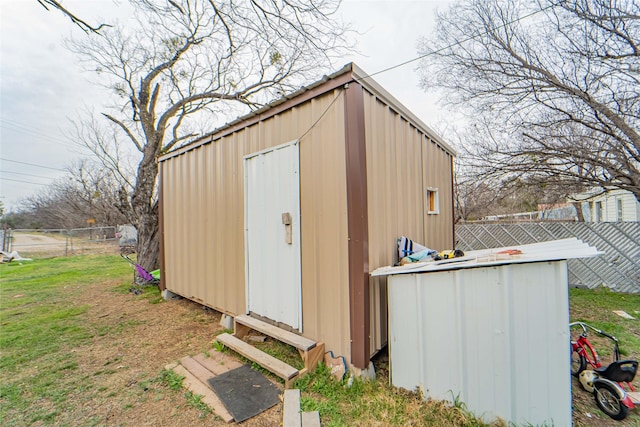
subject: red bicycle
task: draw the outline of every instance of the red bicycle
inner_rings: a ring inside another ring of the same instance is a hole
[[[582,332],[579,336],[576,341],[571,341],[571,372],[574,377],[579,377],[580,373],[586,369],[589,364],[594,369],[602,367],[601,361],[597,352],[588,339],[588,334],[587,329],[591,329],[598,334],[611,340],[614,342],[614,349],[613,360],[616,361],[620,359],[619,346],[617,338],[606,333],[601,330],[582,322],[574,322],[569,325],[571,327],[581,326]]]
[[[623,420],[627,415],[629,410],[640,403],[640,393],[636,392],[631,384],[637,371],[638,362],[634,360],[620,360],[619,344],[617,338],[583,322],[570,323],[570,327],[578,326],[583,329],[576,341],[571,341],[571,374],[578,377],[583,389],[593,393],[596,403],[603,412],[615,420]],[[607,366],[602,366],[599,355],[588,339],[587,329],[591,329],[601,336],[605,337],[614,342],[613,361]],[[587,365],[591,366],[592,370],[587,370]],[[629,391],[624,388],[625,384]]]

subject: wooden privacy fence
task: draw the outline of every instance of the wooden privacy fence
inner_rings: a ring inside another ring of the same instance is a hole
[[[640,293],[640,222],[591,223],[571,222],[543,222],[533,223],[526,223],[477,223],[456,225],[456,237],[457,247],[463,251],[520,245],[575,237],[595,247],[600,251],[605,252],[603,256],[595,258],[568,260],[569,285],[590,288],[605,286],[619,292]]]

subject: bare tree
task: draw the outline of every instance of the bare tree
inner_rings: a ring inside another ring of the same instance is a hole
[[[564,204],[571,195],[583,192],[588,189],[583,182],[570,180],[563,176],[552,173],[547,174],[529,173],[525,170],[517,172],[517,166],[511,172],[498,165],[491,165],[492,159],[484,156],[495,156],[491,143],[495,144],[496,133],[488,125],[484,126],[477,124],[455,135],[457,152],[454,182],[455,187],[454,191],[456,215],[456,221],[477,220],[487,216],[527,212],[540,210],[540,205],[553,205]],[[574,204],[579,218],[582,218],[579,204]]]
[[[68,168],[68,175],[62,178],[37,195],[28,198],[21,204],[25,207],[20,214],[29,220],[32,226],[40,228],[81,228],[86,226],[87,219],[94,219],[97,225],[107,226],[126,223],[131,216],[130,205],[121,203],[118,184],[110,172],[94,161],[83,159]]]
[[[437,87],[445,90],[448,104],[474,115],[471,120],[478,131],[478,138],[469,142],[469,153],[475,163],[487,176],[507,180],[521,179],[531,183],[618,188],[631,191],[640,201],[640,3],[633,0],[536,0],[471,0],[454,4],[448,11],[439,14],[435,39],[420,41],[420,51],[425,56],[420,65],[422,87]]]
[[[131,0],[136,10],[136,24],[127,28],[116,26],[103,29],[101,37],[86,37],[72,42],[70,46],[79,56],[87,68],[98,73],[102,83],[113,91],[117,101],[114,109],[103,113],[103,118],[117,126],[123,139],[141,154],[131,193],[131,202],[138,231],[138,258],[143,267],[153,270],[158,264],[158,208],[156,186],[158,171],[157,156],[186,142],[198,134],[197,127],[201,120],[213,117],[217,119],[240,104],[248,112],[283,94],[294,90],[329,66],[332,57],[350,48],[345,27],[333,18],[340,0],[291,0],[280,2],[265,0],[234,1],[230,0]],[[88,141],[87,146],[96,147],[95,141]]]
[[[98,34],[102,28],[110,26],[104,23],[97,25],[92,25],[88,23],[73,12],[64,6],[60,1],[54,0],[37,0],[39,4],[49,11],[50,7],[59,11],[66,16],[75,24],[85,32],[90,32]]]

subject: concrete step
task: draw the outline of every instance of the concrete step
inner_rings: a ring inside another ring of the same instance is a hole
[[[319,412],[317,411],[312,411],[308,412],[302,412],[301,415],[302,427],[321,427],[320,420]]]
[[[300,411],[300,390],[296,389],[290,389],[284,391],[283,427],[321,427],[320,420],[319,411],[303,412]]]
[[[301,427],[300,402],[300,389],[289,389],[284,391],[283,408],[283,427]]]

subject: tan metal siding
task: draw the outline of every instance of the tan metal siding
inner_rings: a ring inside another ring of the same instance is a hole
[[[244,286],[215,286],[216,283],[230,283],[240,274],[244,275],[243,215],[236,212],[243,207],[243,202],[233,190],[243,182],[234,163],[243,156],[230,144],[209,144],[163,163],[163,194],[165,230],[166,288],[174,292],[227,313],[236,313],[244,308]]]
[[[453,238],[451,168],[451,155],[443,150],[437,149],[424,132],[374,94],[365,90],[365,120],[368,191],[369,249],[369,270],[393,264],[397,237],[405,235],[433,249],[444,249],[449,247]],[[387,340],[387,298],[385,278],[370,278],[371,327],[371,354],[375,353],[385,345]],[[440,213],[436,215],[426,215],[426,190],[429,186],[439,188],[440,204]]]
[[[303,334],[311,338],[324,341],[328,349],[349,359],[351,349],[349,293],[348,217],[345,140],[345,102],[342,87],[351,78],[347,66],[342,74],[337,74],[307,91],[236,121],[202,140],[162,157],[162,188],[165,272],[163,278],[168,289],[229,314],[245,312],[244,225],[244,189],[243,156],[300,138]],[[453,239],[453,225],[451,171],[452,150],[430,130],[369,78],[364,84],[364,120],[367,191],[366,198],[368,260],[364,260],[364,271],[392,263],[397,236],[406,235],[435,249],[449,248]],[[370,281],[370,347],[373,354],[386,343],[386,283],[376,279]],[[440,214],[427,217],[425,200],[427,187],[439,188]]]
[[[300,140],[303,331],[303,335],[325,342],[327,348],[348,358],[350,348],[348,298],[348,277],[344,135],[344,110],[342,90],[337,89],[228,135],[163,161],[163,180],[165,271],[167,289],[231,315],[244,313],[246,308],[244,253],[244,183],[243,156],[300,138],[327,111],[315,127]]]
[[[425,222],[425,233],[427,246],[437,250],[452,249],[454,244],[453,228],[454,226],[452,177],[453,173],[453,156],[432,139],[425,135],[423,139],[423,156],[426,168],[424,170],[424,188],[438,188],[439,213],[426,215]],[[424,211],[427,207],[425,202]]]
[[[336,91],[329,97],[312,100],[313,107],[311,116],[315,121],[339,92],[340,96],[319,124],[300,142],[301,164],[301,205],[303,329],[303,335],[325,342],[327,350],[332,350],[335,354],[344,356],[349,360],[350,353],[347,236],[346,207],[346,180],[344,138],[344,93]],[[308,121],[307,129],[313,122]]]

